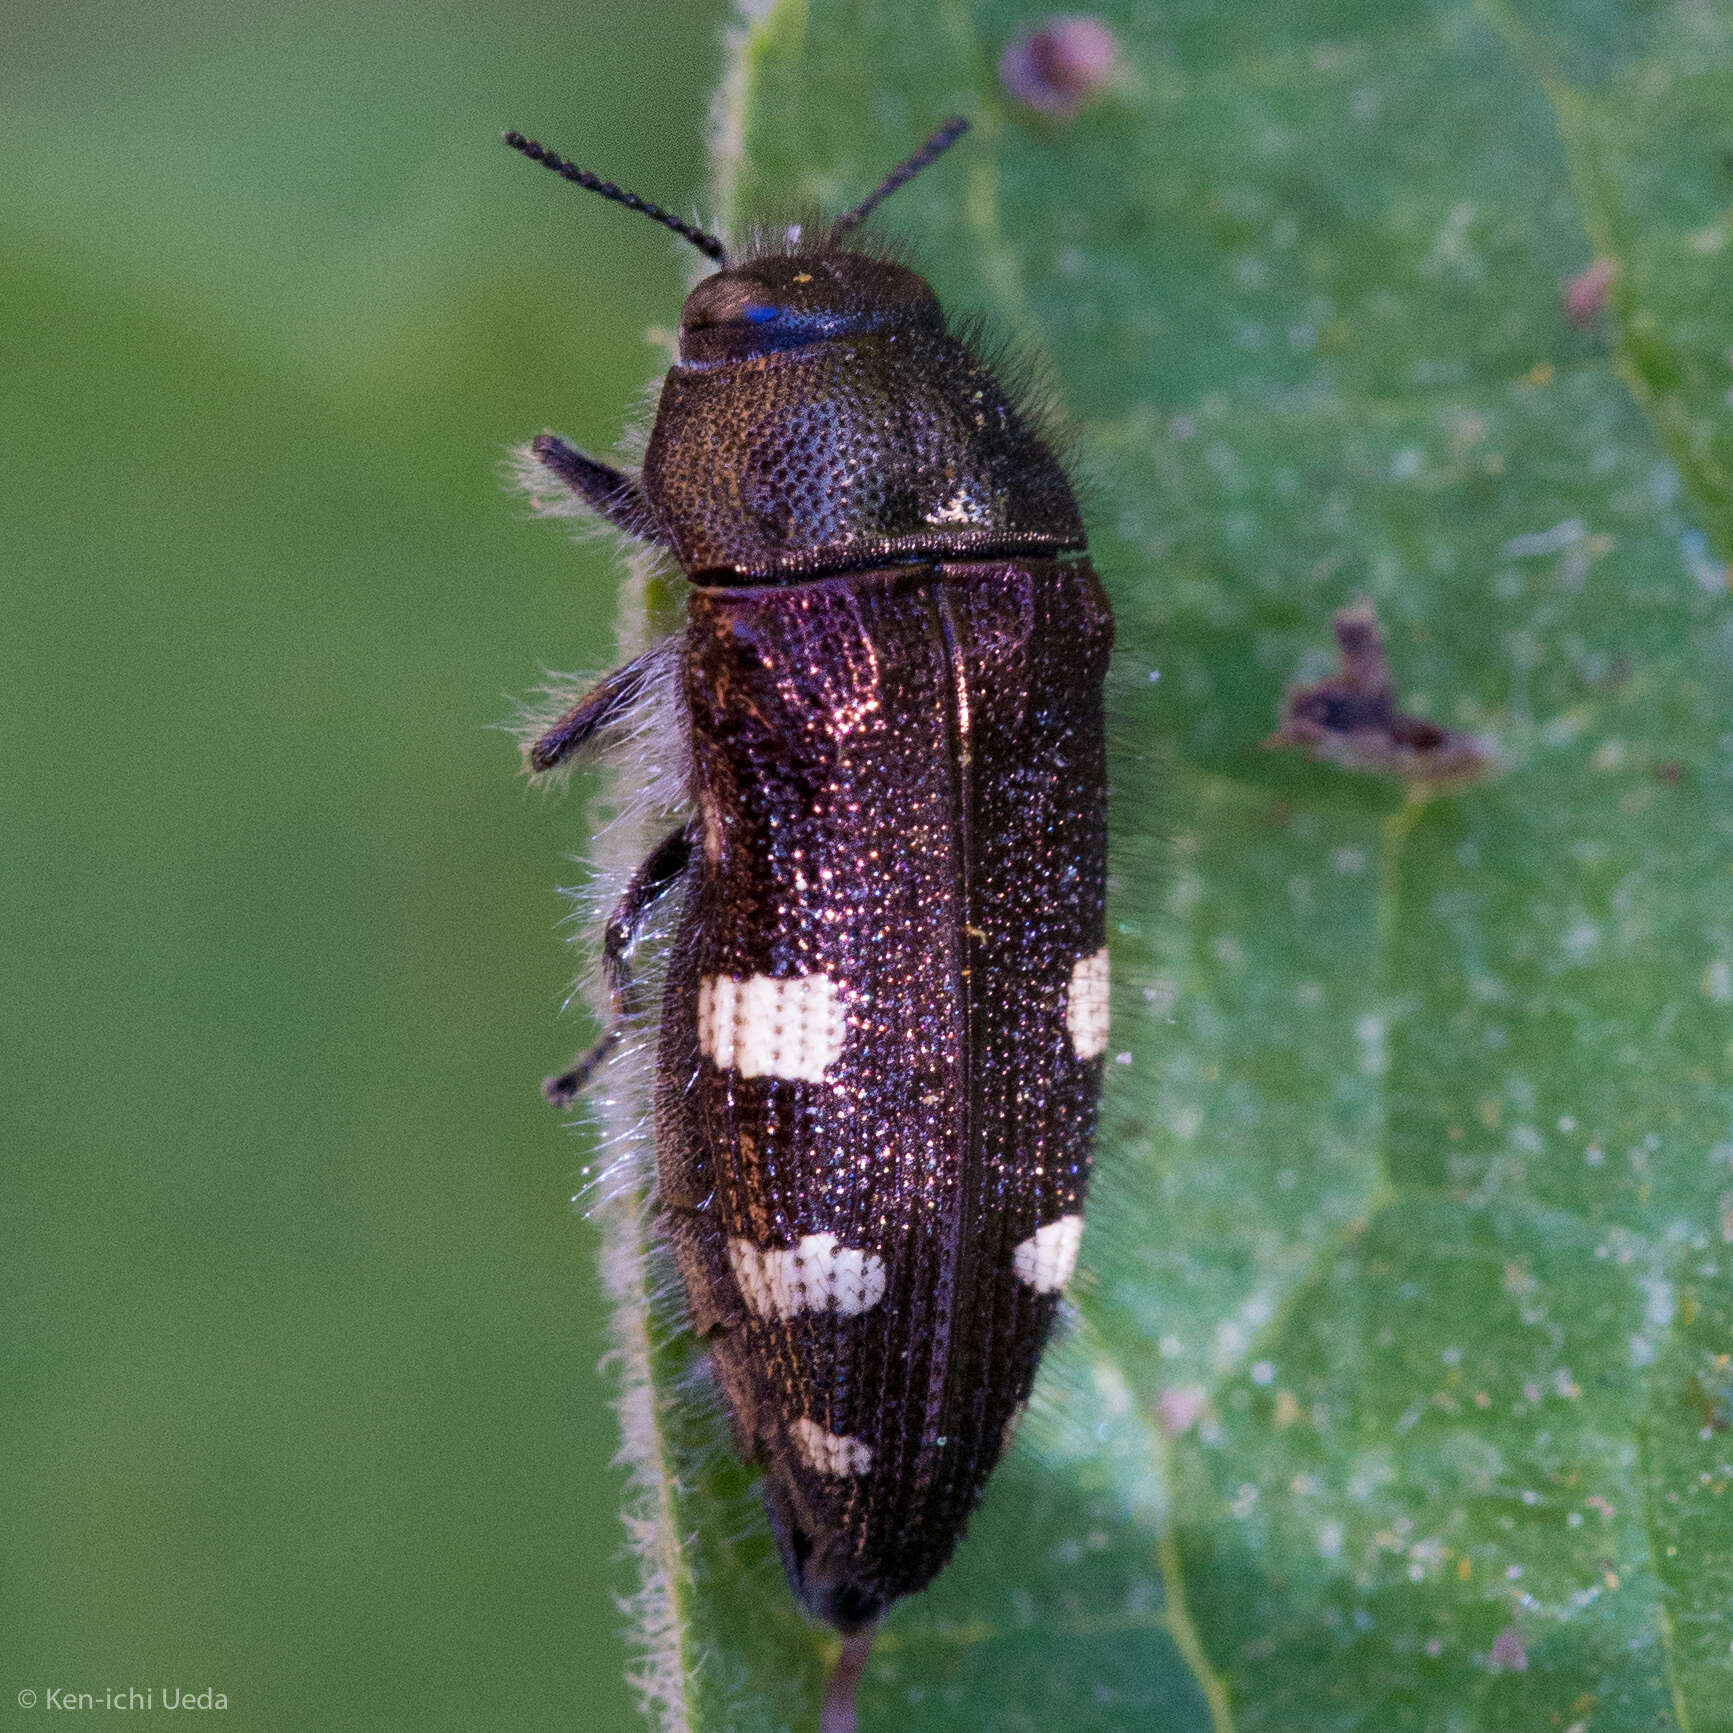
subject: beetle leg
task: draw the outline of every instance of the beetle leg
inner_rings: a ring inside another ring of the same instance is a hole
[[[540,465],[608,522],[642,540],[665,544],[665,538],[657,526],[655,515],[635,478],[584,454],[555,435],[544,433],[532,440],[530,450]]]
[[[615,1021],[611,1027],[565,1071],[546,1080],[542,1086],[545,1097],[556,1106],[568,1107],[619,1041],[626,1021],[641,1009],[631,968],[632,953],[654,908],[683,880],[697,843],[696,828],[691,824],[667,836],[647,857],[632,878],[608,922],[604,940],[604,964]]]
[[[696,825],[690,824],[668,835],[639,866],[609,921],[604,935],[604,965],[615,1013],[623,1018],[636,1012],[635,980],[630,969],[631,956],[651,912],[680,881],[692,859],[697,840]]]
[[[569,1108],[586,1087],[597,1069],[619,1040],[619,1030],[615,1026],[597,1040],[590,1048],[579,1054],[565,1071],[545,1079],[540,1087],[547,1102],[561,1109]]]
[[[641,695],[654,670],[652,651],[606,676],[534,740],[526,742],[524,749],[528,770],[537,774],[555,767],[589,744],[598,733],[618,720]]]

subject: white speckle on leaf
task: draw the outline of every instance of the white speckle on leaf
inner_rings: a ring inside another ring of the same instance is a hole
[[[1458,283],[1478,283],[1485,275],[1484,259],[1468,246],[1468,234],[1477,214],[1475,204],[1465,200],[1454,205],[1435,239],[1432,249],[1422,267],[1426,274]]]
[[[1092,1369],[1091,1377],[1097,1394],[1106,1413],[1113,1419],[1122,1419],[1134,1412],[1136,1405],[1135,1398],[1125,1377],[1118,1367],[1108,1362],[1097,1361]]]
[[[1712,556],[1707,539],[1701,531],[1689,530],[1680,537],[1681,554],[1687,570],[1698,586],[1711,595],[1724,596],[1729,588],[1729,567]]]
[[[1508,540],[1500,550],[1503,556],[1509,558],[1523,558],[1549,555],[1563,551],[1583,539],[1587,532],[1586,525],[1582,519],[1573,518],[1562,521],[1550,529],[1519,536]]]
[[[1385,1019],[1380,1015],[1369,1013],[1356,1020],[1355,1035],[1360,1049],[1359,1068],[1362,1075],[1374,1078],[1384,1076],[1388,1066]]]
[[[1347,1482],[1348,1495],[1357,1502],[1367,1502],[1396,1477],[1395,1470],[1389,1458],[1382,1456],[1363,1457]]]
[[[1233,934],[1221,934],[1212,941],[1212,953],[1215,959],[1228,967],[1237,969],[1245,966],[1247,958],[1243,945]]]
[[[1169,911],[1177,917],[1184,917],[1204,897],[1204,886],[1196,873],[1180,872],[1175,875],[1170,885],[1166,901]]]

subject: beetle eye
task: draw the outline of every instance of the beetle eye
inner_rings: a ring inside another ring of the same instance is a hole
[[[690,335],[709,333],[714,341],[727,342],[732,332],[735,340],[757,344],[758,333],[771,331],[787,320],[790,311],[770,284],[724,272],[700,285],[688,300],[682,315],[682,331]]]

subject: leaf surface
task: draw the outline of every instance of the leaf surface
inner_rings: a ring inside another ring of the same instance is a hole
[[[954,109],[977,130],[890,207],[949,309],[982,309],[1040,359],[1077,431],[1096,560],[1117,606],[1113,942],[1117,999],[1103,1148],[1073,1328],[1049,1359],[1036,1408],[950,1572],[890,1618],[861,1691],[863,1729],[1592,1729],[1733,1727],[1733,1110],[1733,610],[1729,610],[1733,14],[1715,5],[1293,3],[1101,5],[1125,51],[1118,85],[1068,123],[1020,111],[997,83],[1000,51],[1030,15],[1009,5],[782,3],[740,38],[718,174],[731,217],[846,206]],[[656,1323],[650,1401],[670,1505],[657,1608],[672,1723],[731,1729],[811,1727],[829,1643],[799,1620],[673,1323]],[[1264,747],[1286,686],[1329,670],[1332,611],[1362,597],[1377,604],[1403,706],[1496,742],[1498,776],[1433,797]],[[1617,261],[1602,309],[1568,319],[1564,285],[1598,257]]]

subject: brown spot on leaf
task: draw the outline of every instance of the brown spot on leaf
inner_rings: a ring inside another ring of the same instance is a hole
[[[1496,763],[1487,742],[1427,719],[1402,713],[1394,703],[1390,669],[1373,605],[1361,603],[1337,612],[1332,623],[1341,659],[1337,671],[1316,684],[1289,689],[1283,701],[1280,728],[1265,740],[1266,747],[1294,747],[1343,768],[1392,775],[1412,784],[1465,782],[1490,772]]]
[[[1565,283],[1563,296],[1566,315],[1572,324],[1581,327],[1591,325],[1605,306],[1610,287],[1618,272],[1618,262],[1608,256],[1596,259],[1580,273]]]
[[[1070,119],[1117,80],[1122,62],[1119,38],[1103,20],[1089,15],[1059,15],[1012,40],[1003,51],[998,68],[1002,86],[1012,98],[1039,113],[1058,119]]]
[[[1172,1439],[1182,1437],[1205,1411],[1208,1405],[1208,1394],[1201,1385],[1176,1385],[1165,1388],[1160,1394],[1157,1405],[1158,1420],[1164,1434]]]
[[[1506,1626],[1496,1635],[1490,1654],[1490,1663],[1495,1670],[1521,1672],[1527,1671],[1528,1662],[1521,1634],[1515,1626]]]
[[[1699,1413],[1701,1427],[1704,1433],[1724,1433],[1733,1425],[1733,1363],[1726,1354],[1711,1356],[1690,1381],[1689,1392]]]

